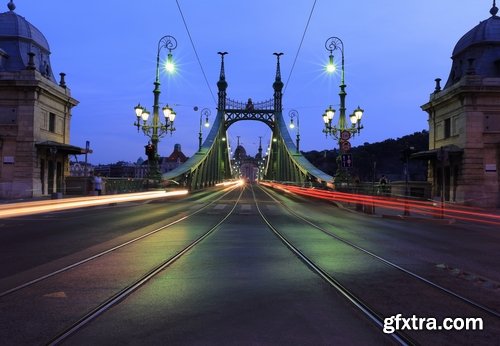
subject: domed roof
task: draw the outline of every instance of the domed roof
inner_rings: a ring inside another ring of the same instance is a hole
[[[233,157],[236,160],[241,160],[246,158],[247,156],[245,148],[241,145],[238,145],[236,149],[235,150]]]
[[[472,29],[462,36],[455,46],[452,55],[453,62],[449,77],[445,87],[446,88],[458,82],[463,76],[472,74],[484,77],[500,77],[500,17],[497,16],[498,9],[493,1],[493,6],[490,11],[491,17],[481,22]]]
[[[483,45],[493,43],[500,44],[500,17],[493,15],[486,20],[482,21],[475,27],[466,33],[457,43],[453,51],[453,56],[459,54],[466,49],[472,46],[479,44]]]
[[[9,11],[0,13],[0,49],[2,53],[6,58],[1,60],[0,67],[0,71],[15,71],[24,70],[28,66],[29,58],[28,53],[35,53],[34,60],[36,69],[40,71],[45,76],[55,82],[50,65],[50,51],[48,42],[43,34],[23,17],[14,12],[15,6],[12,0],[8,5]]]

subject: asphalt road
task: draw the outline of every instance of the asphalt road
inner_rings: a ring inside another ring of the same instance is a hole
[[[303,252],[386,317],[398,313],[405,315],[416,313],[423,317],[466,316],[475,313],[425,287],[389,270],[386,266],[323,233],[316,231],[295,217],[296,213],[348,241],[496,311],[500,311],[500,264],[498,260],[500,234],[495,227],[462,222],[446,225],[429,221],[389,220],[344,210],[331,204],[298,197],[264,193],[260,188],[247,186],[243,191],[239,188],[224,196],[221,190],[200,193],[173,200],[136,202],[0,220],[0,294],[25,283],[175,222],[164,230],[21,290],[0,296],[0,339],[2,344],[45,344],[104,301],[176,253],[213,227],[212,232],[138,289],[65,340],[66,344],[106,345],[111,344],[264,344],[271,345],[390,344],[395,342],[304,263],[271,231],[260,215],[259,211]],[[420,343],[493,344],[499,337],[500,319],[489,316],[483,331],[415,331],[409,334]],[[423,299],[415,298],[416,291]]]

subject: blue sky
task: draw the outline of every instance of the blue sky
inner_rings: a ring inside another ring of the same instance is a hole
[[[324,137],[321,115],[330,103],[338,110],[339,75],[326,75],[324,68],[329,55],[324,46],[327,37],[336,36],[344,41],[347,114],[351,113],[358,105],[365,110],[361,135],[352,141],[353,145],[399,137],[427,128],[427,116],[419,107],[426,102],[434,88],[434,79],[438,77],[446,81],[451,65],[451,53],[455,44],[463,34],[489,16],[492,0],[422,0],[418,1],[378,0],[339,1],[333,0],[317,0],[305,38],[292,73],[291,69],[314,0],[249,0],[241,1],[219,0],[178,0],[212,91],[216,95],[220,60],[217,51],[228,51],[225,61],[228,97],[243,101],[251,97],[255,102],[272,98],[276,59],[272,52],[283,52],[281,63],[283,81],[287,82],[283,102],[285,117],[290,109],[298,110],[300,119],[301,150],[323,150],[335,147],[333,139]],[[41,1],[15,0],[16,11],[43,32],[50,44],[52,68],[57,79],[60,72],[66,72],[66,81],[74,96],[81,103],[72,111],[71,144],[83,146],[88,139],[94,151],[88,159],[93,163],[108,163],[120,160],[135,161],[143,155],[147,138],[134,127],[134,106],[139,103],[152,109],[157,43],[163,35],[173,35],[179,46],[172,52],[179,71],[174,77],[162,73],[160,103],[173,105],[177,113],[176,132],[162,139],[159,148],[160,155],[169,155],[175,143],[180,143],[185,154],[191,156],[197,150],[200,113],[192,109],[209,107],[214,117],[216,104],[206,83],[190,42],[175,0],[124,1],[120,0],[92,1],[47,0]],[[259,135],[267,145],[271,132],[261,122],[238,122],[229,129],[230,140],[235,144],[238,135],[248,154],[256,155]],[[167,52],[164,48],[160,54],[165,59]]]

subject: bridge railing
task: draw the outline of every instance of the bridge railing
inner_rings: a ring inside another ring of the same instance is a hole
[[[274,110],[274,99],[270,99],[265,101],[259,102],[245,102],[233,100],[232,99],[226,98],[226,109],[243,110],[265,110],[270,111]]]

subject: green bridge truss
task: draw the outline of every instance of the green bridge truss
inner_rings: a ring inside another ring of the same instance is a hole
[[[202,189],[233,178],[227,136],[226,132],[231,125],[239,121],[251,120],[264,122],[272,131],[271,147],[265,161],[263,176],[265,180],[284,182],[302,185],[306,184],[321,185],[325,186],[333,181],[333,177],[326,174],[311,164],[298,150],[288,132],[287,126],[282,113],[282,94],[283,84],[281,80],[280,65],[280,54],[275,53],[277,60],[276,76],[273,85],[274,97],[268,101],[253,103],[250,98],[248,102],[239,102],[227,98],[226,91],[228,85],[225,78],[224,63],[224,53],[218,52],[221,56],[221,64],[220,77],[217,83],[218,89],[218,111],[211,130],[198,152],[177,168],[164,174],[162,179],[167,182],[173,182],[193,190]]]

